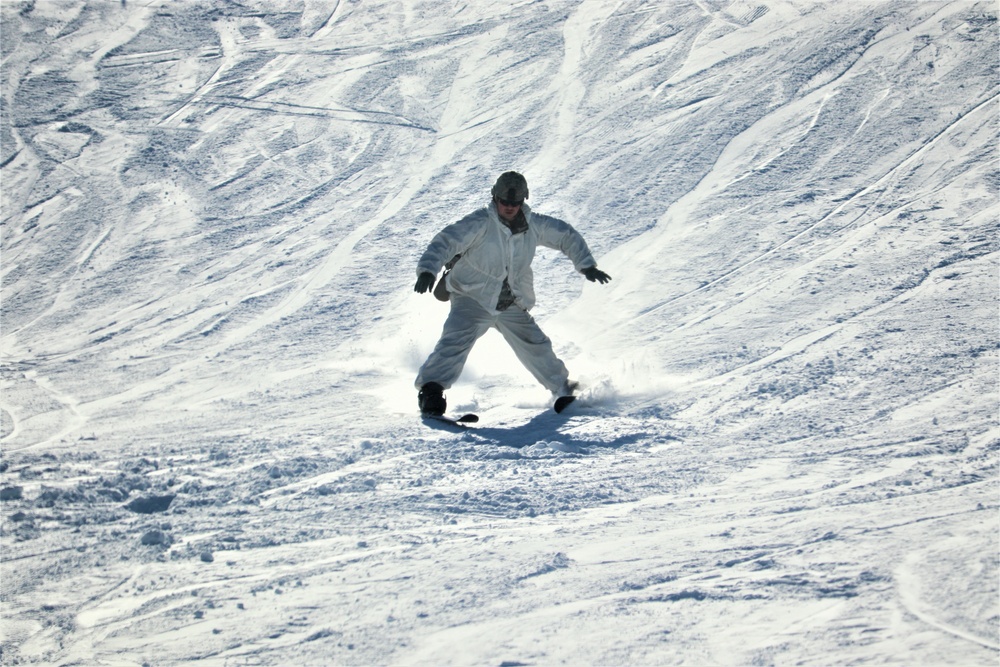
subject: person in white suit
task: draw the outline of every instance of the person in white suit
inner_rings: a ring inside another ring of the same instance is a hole
[[[449,268],[434,293],[452,304],[437,346],[420,369],[415,383],[420,411],[430,415],[443,415],[447,405],[444,393],[457,380],[476,341],[492,327],[501,333],[521,362],[541,384],[556,396],[572,396],[576,384],[570,381],[566,366],[554,353],[550,339],[543,333],[529,313],[535,302],[531,264],[538,245],[560,250],[588,280],[605,284],[612,278],[599,269],[583,237],[569,224],[556,218],[533,212],[525,202],[529,194],[526,178],[510,170],[500,175],[493,187],[489,204],[446,227],[435,236],[418,262],[415,291],[422,294],[431,291],[441,269]]]

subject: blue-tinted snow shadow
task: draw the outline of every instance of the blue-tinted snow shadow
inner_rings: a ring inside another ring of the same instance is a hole
[[[587,454],[594,448],[614,449],[639,442],[650,435],[644,432],[626,433],[615,432],[614,437],[607,439],[591,436],[583,437],[575,435],[569,430],[584,423],[587,418],[600,419],[603,415],[595,414],[583,414],[568,416],[549,411],[533,416],[528,422],[513,427],[489,426],[475,426],[467,429],[473,440],[481,440],[482,444],[499,445],[519,449],[539,444],[545,444],[555,452]]]

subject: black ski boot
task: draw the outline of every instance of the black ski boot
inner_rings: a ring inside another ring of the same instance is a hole
[[[445,397],[443,393],[444,389],[441,385],[435,382],[431,382],[423,385],[418,394],[418,406],[423,414],[438,416],[442,416],[447,409],[447,405]]]
[[[561,395],[555,400],[554,409],[557,413],[562,413],[564,409],[576,400],[575,392],[579,386],[579,382],[575,381],[568,381]]]

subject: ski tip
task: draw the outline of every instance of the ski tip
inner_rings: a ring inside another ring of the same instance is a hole
[[[576,400],[575,396],[570,395],[568,396],[561,396],[556,400],[554,405],[554,409],[556,413],[560,413],[568,406]]]

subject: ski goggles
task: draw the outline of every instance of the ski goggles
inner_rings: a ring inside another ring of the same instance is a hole
[[[519,207],[523,204],[523,200],[517,201],[511,201],[501,198],[497,197],[497,202],[502,205],[508,207]]]

